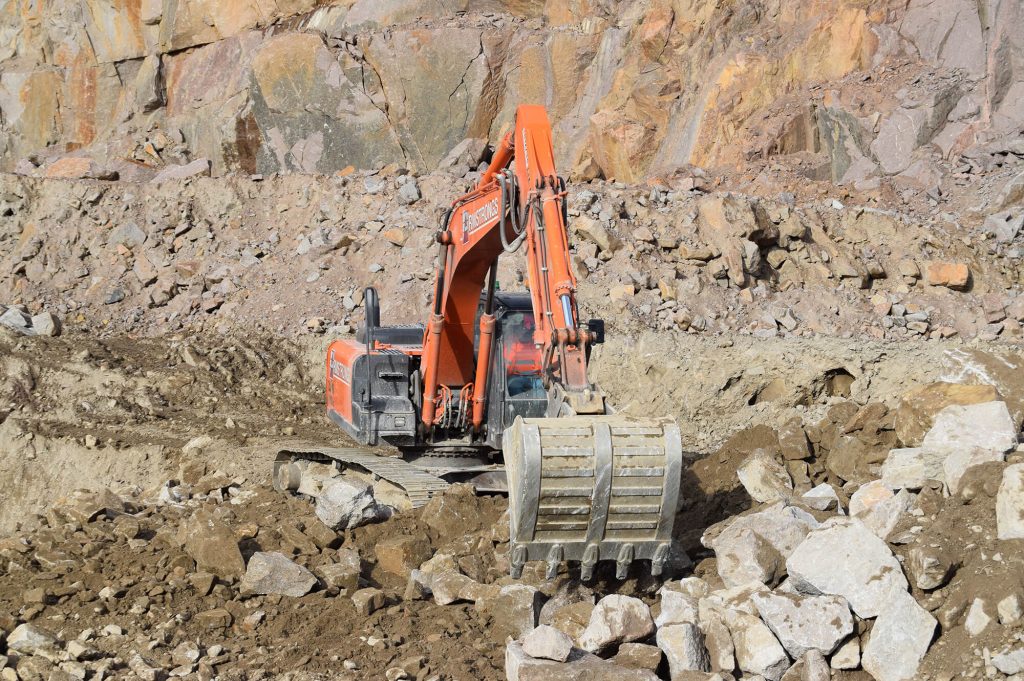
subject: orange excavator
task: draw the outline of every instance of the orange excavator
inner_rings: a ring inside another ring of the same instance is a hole
[[[571,267],[565,182],[556,173],[550,127],[544,107],[523,105],[517,109],[513,127],[496,148],[489,166],[473,190],[456,200],[443,215],[436,237],[439,248],[431,311],[425,325],[381,326],[377,292],[370,287],[365,294],[366,320],[356,337],[332,341],[327,351],[327,415],[362,447],[281,450],[275,463],[274,484],[280,490],[299,490],[304,469],[311,461],[360,470],[398,486],[417,507],[455,480],[470,476],[480,490],[508,490],[511,532],[510,560],[512,576],[518,577],[527,561],[546,560],[551,578],[563,561],[579,562],[583,579],[590,579],[599,560],[614,560],[621,579],[635,560],[650,560],[652,574],[659,574],[668,558],[681,474],[681,445],[678,425],[666,418],[635,419],[612,414],[602,391],[589,380],[587,370],[592,348],[604,340],[601,320],[581,321],[576,302],[577,281]],[[525,250],[529,291],[499,291],[496,271],[499,256]],[[383,456],[369,448],[384,443],[397,447],[402,456]]]

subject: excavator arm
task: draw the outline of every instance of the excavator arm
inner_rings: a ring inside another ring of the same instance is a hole
[[[576,299],[576,278],[571,268],[568,233],[565,218],[565,187],[555,168],[550,126],[543,106],[519,106],[513,128],[498,145],[491,163],[472,192],[458,199],[446,215],[438,234],[439,262],[435,280],[433,306],[424,339],[422,426],[428,429],[451,414],[454,404],[471,401],[471,425],[477,433],[485,421],[488,372],[495,321],[491,308],[498,256],[524,247],[535,322],[534,343],[541,349],[543,382],[549,390],[549,414],[568,413],[585,414],[604,413],[603,395],[587,379],[588,346],[595,340],[589,327],[580,323]],[[474,354],[474,324],[479,300],[486,284],[485,308],[479,320],[479,342]]]
[[[534,320],[533,342],[542,352],[541,376],[547,391],[547,418],[517,418],[501,437],[509,489],[511,534],[510,561],[513,576],[519,576],[527,561],[546,560],[550,579],[565,560],[580,561],[582,578],[589,580],[598,561],[614,559],[621,579],[635,559],[651,560],[652,572],[659,575],[668,558],[681,474],[681,445],[678,426],[669,419],[636,419],[607,414],[603,393],[587,379],[588,347],[596,340],[588,325],[581,324],[576,301],[576,279],[571,266],[565,206],[565,184],[556,173],[550,127],[543,107],[519,106],[512,130],[504,137],[474,190],[457,200],[445,216],[437,236],[439,255],[432,310],[424,336],[421,427],[427,434],[436,424],[452,424],[454,412],[472,434],[479,435],[487,417],[488,380],[496,318],[492,310],[498,257],[524,247]],[[474,321],[485,285],[484,307],[479,319],[479,341],[474,352]]]

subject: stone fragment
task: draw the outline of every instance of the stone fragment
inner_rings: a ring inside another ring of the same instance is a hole
[[[1024,538],[1024,463],[1016,463],[1005,468],[996,498],[997,535],[1000,540],[1019,539]]]
[[[911,390],[903,394],[895,411],[895,431],[901,443],[906,447],[918,446],[933,424],[935,416],[946,407],[953,405],[963,405],[983,403],[999,400],[1000,396],[995,388],[989,385],[973,385],[943,382],[935,382]]]
[[[827,483],[821,483],[804,494],[800,497],[800,501],[810,508],[820,511],[827,511],[832,510],[841,515],[844,513],[838,494],[832,486]]]
[[[400,204],[405,205],[410,205],[415,203],[420,200],[421,196],[420,191],[415,181],[411,179],[403,184],[399,187],[397,194],[397,199]]]
[[[742,612],[734,611],[727,614],[726,619],[735,649],[736,660],[740,669],[746,673],[759,675],[770,681],[779,681],[790,665],[790,660],[784,649],[769,628],[756,616]]]
[[[705,646],[708,650],[710,663],[712,671],[731,672],[735,669],[736,664],[735,655],[735,649],[730,631],[721,614],[713,610],[708,610],[701,615],[700,627],[705,637]]]
[[[361,560],[359,554],[354,549],[342,548],[337,550],[334,562],[321,565],[315,569],[316,574],[323,580],[327,587],[337,588],[351,594],[358,588],[361,571]]]
[[[708,594],[709,587],[703,580],[695,577],[689,577],[682,580],[667,582],[658,590],[660,611],[655,620],[656,626],[660,627],[670,624],[690,623],[695,624],[699,622],[699,600]]]
[[[363,616],[368,616],[385,605],[385,598],[384,594],[381,590],[374,588],[365,588],[358,590],[352,594],[351,599],[356,609],[357,613]]]
[[[965,631],[972,637],[976,637],[982,634],[985,630],[992,622],[993,618],[986,612],[986,602],[979,598],[975,598],[968,609],[964,624]]]
[[[233,616],[230,611],[224,608],[215,608],[195,614],[195,621],[202,627],[208,629],[223,629],[231,626],[233,621]]]
[[[546,623],[562,631],[577,641],[586,629],[595,606],[593,602],[576,602],[557,608],[551,613]]]
[[[891,590],[889,599],[881,607],[862,654],[862,666],[878,681],[898,681],[915,678],[920,663],[929,648],[937,623],[935,619],[915,601],[911,595],[902,590]]]
[[[240,587],[243,594],[276,594],[292,597],[300,597],[308,593],[317,583],[316,577],[306,568],[295,563],[283,554],[276,552],[256,552],[250,559]]]
[[[922,590],[929,591],[941,587],[948,582],[955,570],[957,564],[950,551],[942,545],[925,544],[913,547],[908,553],[907,567],[915,586]]]
[[[622,244],[618,238],[610,234],[603,224],[599,221],[586,216],[580,216],[571,222],[572,229],[584,238],[597,245],[600,250],[610,254],[621,248]]]
[[[766,623],[789,654],[794,658],[800,658],[810,650],[815,650],[824,655],[830,655],[853,631],[853,618],[845,599],[838,596],[804,596],[781,593],[755,594],[752,599],[762,619]]]
[[[39,336],[55,337],[61,335],[62,327],[60,320],[56,316],[49,312],[43,312],[31,317],[31,329],[33,334]],[[2,323],[2,318],[0,318],[0,323]]]
[[[952,450],[945,458],[943,462],[943,477],[951,494],[959,494],[961,490],[961,484],[965,475],[972,467],[991,462],[1001,462],[1005,460],[1006,453],[1003,451],[976,447]]]
[[[737,469],[737,474],[741,483],[752,498],[759,502],[772,502],[786,499],[793,493],[793,481],[783,466],[776,461],[767,450],[757,450],[748,457]]]
[[[1004,650],[992,655],[991,660],[993,666],[1002,673],[1010,676],[1024,672],[1024,647],[1019,647],[1013,650]]]
[[[612,661],[623,668],[648,670],[652,672],[657,672],[663,657],[662,651],[659,647],[647,644],[633,642],[622,644]]]
[[[684,678],[685,672],[694,671],[710,672],[710,658],[704,642],[704,634],[696,624],[673,624],[659,628],[656,637],[657,645],[664,653],[669,665],[670,678],[674,680]]]
[[[1007,626],[1013,626],[1020,622],[1024,617],[1024,598],[1019,594],[1015,593],[1007,596],[1000,600],[997,605],[997,612],[1000,624]]]
[[[789,460],[801,460],[809,458],[812,454],[811,446],[802,425],[802,419],[794,418],[785,422],[778,432],[779,443],[784,459]]]
[[[580,637],[578,642],[580,647],[590,652],[599,652],[617,644],[641,640],[654,633],[655,625],[647,605],[638,598],[613,593],[601,599],[593,609],[587,628]]]
[[[922,449],[949,452],[960,449],[975,448],[1005,452],[1013,448],[1017,442],[1017,429],[1005,402],[996,401],[969,405],[952,405],[945,408],[935,416],[933,425],[922,441]]]
[[[324,524],[335,530],[350,529],[381,520],[388,516],[387,510],[376,502],[371,486],[350,480],[335,478],[326,483],[322,489],[320,497],[316,500],[315,514]]]
[[[6,644],[8,651],[30,655],[42,654],[54,650],[59,646],[60,642],[57,636],[46,630],[31,624],[19,624],[7,637]]]
[[[383,540],[376,545],[375,550],[378,566],[387,572],[402,576],[408,576],[411,570],[416,568],[432,556],[432,550],[426,537],[420,536],[401,535]]]
[[[787,560],[788,574],[796,589],[807,594],[830,594],[843,596],[857,615],[866,618],[877,616],[895,591],[906,591],[909,586],[900,565],[886,544],[858,519],[835,517],[826,521],[817,529],[812,531]]]
[[[574,651],[565,663],[550,660],[533,658],[527,655],[518,641],[511,641],[506,645],[505,658],[505,673],[507,681],[658,681],[658,676],[649,670],[624,667],[583,651]]]
[[[195,561],[198,568],[227,580],[242,577],[246,569],[235,535],[227,525],[208,510],[200,509],[182,523],[179,530],[178,539],[188,555]]]
[[[573,641],[568,635],[548,625],[541,625],[528,633],[522,640],[522,647],[524,652],[531,657],[547,659],[563,662],[567,660],[573,647]]]
[[[492,621],[490,632],[495,639],[502,640],[509,636],[516,638],[523,636],[537,627],[540,612],[545,599],[544,594],[534,587],[524,584],[501,585],[496,593],[475,598],[475,606],[478,611],[491,617]]]
[[[481,584],[469,577],[460,573],[453,569],[439,571],[430,576],[430,585],[435,602],[441,605],[447,605],[459,601],[476,602],[483,599],[497,597],[500,587],[499,585],[487,585]]]
[[[852,636],[847,641],[840,645],[830,658],[830,668],[838,670],[850,670],[857,669],[860,665],[860,641],[856,636]]]
[[[956,290],[965,290],[970,282],[970,272],[967,264],[963,263],[941,262],[930,262],[926,264],[925,279],[928,284],[934,286],[941,286]]]
[[[32,333],[31,326],[31,317],[15,307],[9,307],[0,316],[0,326],[3,326],[25,335],[29,335]]]
[[[904,488],[894,495],[889,491],[890,496],[862,511],[855,516],[882,540],[887,539],[904,515],[909,512],[913,505],[915,496]]]

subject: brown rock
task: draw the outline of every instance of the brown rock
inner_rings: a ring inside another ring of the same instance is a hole
[[[375,546],[375,550],[378,566],[389,573],[407,577],[409,573],[431,557],[432,551],[429,541],[424,537],[403,535],[383,540]]]
[[[903,395],[895,411],[895,430],[900,442],[906,447],[914,447],[919,445],[924,436],[932,426],[935,415],[949,405],[968,405],[1000,400],[1000,395],[994,387],[989,385],[971,385],[942,382],[936,382],[912,389]]]
[[[383,592],[375,588],[365,588],[357,591],[352,595],[352,601],[358,613],[363,616],[368,616],[385,605],[385,597]]]
[[[802,420],[797,417],[786,422],[778,431],[778,441],[784,458],[788,461],[795,461],[809,458],[812,452],[810,443],[802,426]]]
[[[194,559],[199,569],[209,572],[223,579],[241,578],[245,572],[245,565],[234,534],[228,526],[209,511],[201,509],[181,523],[178,534],[178,541],[185,549],[186,553]]]
[[[661,662],[663,655],[661,649],[656,646],[634,642],[622,644],[612,661],[619,666],[632,669],[644,669],[656,672]]]
[[[963,290],[967,288],[970,280],[970,272],[966,263],[958,263],[934,261],[927,263],[925,277],[927,283],[933,286],[942,286],[956,290]]]
[[[195,617],[196,622],[201,626],[207,628],[225,628],[231,626],[233,621],[233,617],[227,609],[223,608],[214,609],[198,613]]]

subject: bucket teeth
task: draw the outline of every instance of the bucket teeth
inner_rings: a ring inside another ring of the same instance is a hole
[[[559,418],[517,419],[504,435],[504,456],[508,480],[513,546],[520,551],[511,560],[514,577],[526,561],[547,560],[547,575],[556,575],[559,562],[580,561],[582,578],[590,579],[599,560],[615,560],[618,578],[623,579],[634,561],[651,561],[651,571],[659,575],[667,562],[681,475],[682,453],[678,426],[671,419],[634,419],[618,416],[576,416]]]

